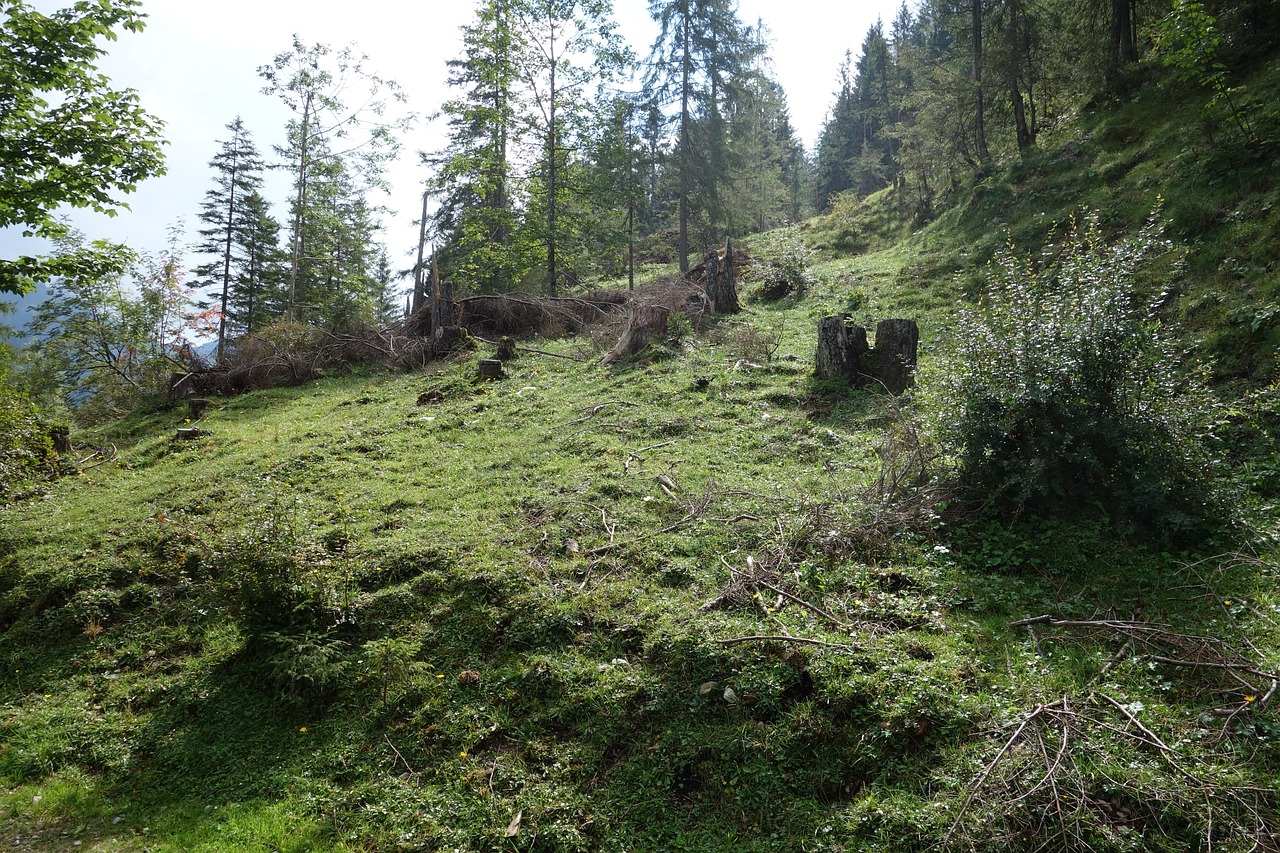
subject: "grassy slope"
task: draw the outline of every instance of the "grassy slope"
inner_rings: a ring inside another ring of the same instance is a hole
[[[977,281],[971,267],[1004,238],[997,216],[1024,242],[1082,201],[1113,210],[1117,227],[1137,222],[1161,188],[1178,237],[1200,234],[1177,306],[1221,357],[1247,328],[1249,346],[1226,374],[1258,374],[1274,364],[1273,326],[1230,319],[1256,299],[1223,289],[1225,257],[1242,257],[1250,295],[1277,298],[1263,249],[1274,240],[1273,184],[1234,170],[1221,192],[1259,216],[1232,217],[1197,157],[1218,156],[1147,92],[1128,110],[1081,116],[1090,139],[991,179],[963,210],[880,252],[825,262],[820,285],[799,301],[750,308],[741,320],[677,337],[648,363],[601,369],[585,341],[539,342],[537,348],[582,360],[525,354],[504,382],[475,388],[471,359],[412,376],[352,376],[216,402],[201,442],[172,443],[180,412],[162,412],[113,426],[120,462],[56,484],[48,495],[0,511],[0,842],[30,849],[151,850],[767,850],[930,849],[948,832],[975,781],[1024,719],[1040,737],[1012,748],[975,796],[953,841],[1006,849],[1057,833],[1055,809],[1093,821],[1085,838],[1098,849],[1186,849],[1208,822],[1242,830],[1215,838],[1215,849],[1248,848],[1252,813],[1263,815],[1279,763],[1275,712],[1214,718],[1213,707],[1249,707],[1253,687],[1132,656],[1117,664],[1115,633],[1010,628],[1025,616],[1140,618],[1218,639],[1272,669],[1280,646],[1274,560],[1199,559],[1235,543],[1205,543],[1204,553],[1172,555],[1137,545],[1100,526],[1054,524],[951,532],[927,515],[867,501],[894,407],[873,396],[815,384],[808,374],[817,317],[851,307],[861,319],[919,315],[928,349],[945,333],[950,302]],[[243,605],[254,565],[277,567],[279,588],[311,604],[288,643],[248,639]],[[1062,739],[1071,733],[1059,790],[1036,784]],[[863,225],[825,221],[800,232],[819,245],[826,230]],[[1177,756],[1151,744],[1125,713],[1136,714]],[[776,332],[782,343],[771,361],[759,343]],[[826,644],[781,640],[724,641],[787,634]]]

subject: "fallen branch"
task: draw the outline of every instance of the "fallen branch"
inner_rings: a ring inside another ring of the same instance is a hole
[[[639,407],[639,403],[618,400],[601,403],[591,407],[587,410],[588,414],[580,418],[574,419],[560,426],[566,427],[587,421],[604,409],[611,406],[620,406]]]
[[[739,637],[713,640],[719,645],[732,645],[750,642],[765,642],[770,641],[791,642],[857,651],[857,647],[849,644],[831,642],[810,638],[787,635],[752,635]]]

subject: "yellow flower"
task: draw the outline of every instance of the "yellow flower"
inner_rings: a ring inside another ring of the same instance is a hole
[[[304,733],[308,732],[307,731],[307,727],[306,726],[302,726],[299,728],[299,732]]]
[[[1247,695],[1243,697],[1246,703],[1252,703],[1256,701],[1256,695]]]
[[[464,749],[464,751],[460,751],[459,756],[459,757],[463,758],[467,758],[467,753]]]

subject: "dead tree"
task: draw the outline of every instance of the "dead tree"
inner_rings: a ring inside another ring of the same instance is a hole
[[[464,340],[465,335],[458,322],[458,309],[453,297],[453,284],[440,278],[437,262],[433,259],[431,314],[432,348],[436,354],[442,355],[448,353]]]
[[[637,307],[631,315],[624,333],[612,351],[602,359],[601,363],[606,365],[613,364],[644,349],[654,338],[665,335],[670,314],[670,309],[664,306],[652,305],[643,305]]]

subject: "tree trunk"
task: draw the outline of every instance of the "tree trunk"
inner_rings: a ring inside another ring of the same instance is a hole
[[[972,80],[974,87],[975,127],[976,151],[983,168],[989,159],[990,155],[985,134],[985,105],[982,79],[983,61],[982,32],[983,28],[981,0],[971,0],[973,54],[972,55]]]
[[[607,365],[616,363],[629,356],[636,354],[647,346],[655,336],[665,335],[671,310],[663,306],[649,305],[637,307],[630,317],[625,331],[614,349],[602,359],[601,363]]]
[[[428,205],[430,190],[425,190],[423,194],[422,217],[420,223],[419,245],[417,255],[417,262],[414,268],[414,287],[411,306],[408,314],[415,312],[426,302],[426,275],[424,255],[425,251],[428,211]]]
[[[690,173],[692,169],[690,121],[690,94],[692,63],[691,30],[692,23],[687,2],[683,9],[683,44],[680,131],[678,222],[678,238],[677,249],[679,268],[682,275],[689,272],[688,250],[689,198],[691,191]]]

